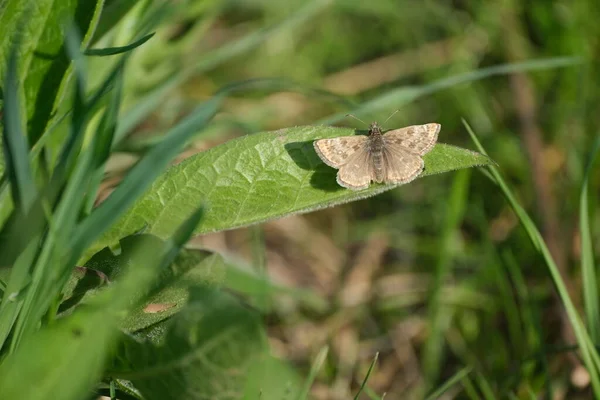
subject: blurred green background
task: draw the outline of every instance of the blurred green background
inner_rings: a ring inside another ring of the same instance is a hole
[[[598,133],[600,1],[501,0],[491,1],[318,0],[185,0],[166,2],[157,34],[133,53],[125,77],[125,119],[118,134],[124,138],[110,164],[105,193],[117,184],[124,171],[173,124],[223,86],[256,79],[256,87],[228,98],[225,109],[216,116],[210,134],[192,143],[182,158],[241,135],[287,127],[322,123],[366,128],[357,121],[343,116],[351,112],[363,120],[383,122],[394,110],[401,110],[385,124],[387,129],[431,122],[442,124],[439,142],[475,149],[461,120],[467,120],[542,233],[574,301],[583,315],[580,220],[580,195],[585,169]],[[199,237],[192,244],[217,251],[267,275],[277,284],[316,293],[320,302],[309,301],[314,295],[262,299],[273,352],[293,365],[302,376],[307,376],[318,352],[326,346],[330,349],[311,390],[314,399],[349,399],[360,385],[377,352],[379,357],[369,379],[369,390],[388,399],[418,399],[452,377],[461,382],[444,393],[445,398],[516,398],[591,399],[588,374],[571,346],[577,343],[545,263],[497,187],[478,169],[427,177],[367,200],[247,228]],[[137,10],[151,2],[106,1],[106,10],[130,9],[124,19],[94,46],[106,47],[130,44]],[[594,248],[598,248],[597,195],[599,182],[597,168],[590,170],[589,216]],[[112,59],[91,58],[90,77],[100,82]],[[537,59],[530,70],[513,67]]]

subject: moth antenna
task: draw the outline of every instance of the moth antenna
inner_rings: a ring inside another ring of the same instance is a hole
[[[363,121],[355,116],[351,114],[346,114],[347,117],[351,117],[361,122],[366,125],[369,125],[367,124]]]
[[[398,112],[399,112],[399,109],[396,110],[386,119],[382,125],[386,123],[387,123],[388,120]]]

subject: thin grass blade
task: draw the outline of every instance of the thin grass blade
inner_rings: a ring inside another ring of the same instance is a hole
[[[598,281],[595,267],[590,222],[589,193],[589,183],[591,174],[600,146],[600,134],[596,136],[584,174],[583,181],[580,193],[580,213],[581,258],[582,279],[583,287],[583,296],[586,319],[590,332],[590,336],[593,342],[600,343],[600,309],[598,293]]]
[[[63,155],[47,191],[51,206],[58,197],[59,202],[54,213],[48,216],[49,229],[41,246],[40,254],[32,271],[32,280],[24,296],[23,305],[16,322],[10,348],[14,351],[22,340],[36,331],[43,316],[48,310],[51,303],[59,293],[65,280],[69,275],[72,265],[59,261],[68,250],[67,242],[71,236],[84,200],[90,171],[92,151],[88,148],[81,151],[85,129],[89,116],[85,101],[86,67],[79,49],[81,42],[76,26],[72,25],[67,30],[65,40],[68,53],[74,63],[74,70],[76,79],[74,88],[75,96],[73,118],[68,142],[63,148]]]
[[[37,192],[28,155],[29,149],[27,138],[24,128],[24,121],[23,110],[19,86],[17,49],[20,41],[16,40],[9,57],[4,84],[4,105],[3,116],[4,128],[2,134],[4,155],[7,175],[9,180],[14,203],[26,214],[34,201]]]
[[[377,352],[374,357],[364,378],[359,389],[354,398],[354,400],[358,400],[361,393],[362,393],[366,386],[371,373],[377,361],[379,356],[379,352]]]
[[[107,56],[119,54],[128,52],[140,46],[146,42],[156,34],[153,32],[135,41],[128,45],[116,47],[112,47],[99,49],[87,49],[84,53],[84,55],[89,56]]]
[[[91,211],[94,205],[99,187],[104,175],[104,164],[109,158],[116,129],[118,122],[118,118],[122,95],[123,79],[122,75],[124,63],[119,63],[116,70],[116,74],[114,78],[114,87],[98,128],[98,131],[93,148],[94,153],[92,162],[93,166],[92,176],[86,202],[84,211],[87,215]],[[112,76],[108,78],[112,80]]]
[[[326,346],[321,348],[314,361],[312,365],[308,376],[306,379],[303,389],[298,393],[297,400],[304,400],[308,399],[309,393],[318,373],[323,365],[327,357],[328,351],[328,347]]]
[[[450,378],[441,385],[441,386],[428,396],[427,395],[426,400],[435,400],[439,398],[452,387],[459,382],[471,372],[472,368],[473,367],[467,366],[457,372]]]
[[[566,286],[554,261],[540,233],[530,217],[516,199],[514,195],[495,166],[488,166],[490,172],[526,231],[535,248],[539,251],[545,261],[557,291],[564,305],[567,315],[575,333],[582,357],[589,373],[593,391],[596,397],[600,399],[600,358],[596,349],[591,343],[591,340],[568,292]],[[468,124],[463,119],[463,123],[476,146],[482,154],[486,154],[485,150]]]
[[[461,170],[455,176],[449,198],[446,215],[441,236],[439,253],[434,278],[431,289],[428,320],[430,333],[423,350],[423,365],[427,390],[438,378],[444,352],[444,333],[452,314],[451,310],[442,311],[443,304],[442,292],[446,279],[452,270],[452,248],[453,236],[462,220],[465,214],[470,178],[469,170]]]
[[[216,112],[224,96],[215,96],[215,97],[198,106],[192,114],[169,132],[161,143],[157,145],[143,158],[135,165],[117,189],[112,193],[110,197],[91,213],[89,217],[81,224],[73,238],[72,247],[76,253],[80,253],[115,222],[120,215],[143,193],[183,147],[187,140],[195,134],[209,121]]]
[[[411,103],[417,99],[455,86],[480,80],[493,76],[509,74],[522,71],[531,71],[551,69],[568,67],[581,64],[582,60],[577,57],[556,57],[558,58],[541,59],[484,68],[474,71],[445,78],[423,86],[407,87],[403,87],[389,92],[384,95],[363,103],[356,109],[350,110],[353,114],[370,113],[383,109],[388,109],[392,107],[398,108],[405,104]],[[317,122],[317,123],[330,124],[337,122],[345,118],[348,110],[332,115]]]
[[[331,4],[332,0],[313,0],[306,3],[289,17],[272,26],[248,34],[233,43],[229,43],[200,59],[198,63],[187,68],[163,83],[124,115],[123,121],[116,133],[117,142],[121,140],[127,133],[162,103],[165,96],[178,86],[194,76],[211,69],[232,58],[238,56],[255,48],[266,40],[284,31],[290,30],[309,20]]]

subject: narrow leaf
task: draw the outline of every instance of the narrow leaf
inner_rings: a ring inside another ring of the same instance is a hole
[[[79,33],[74,25],[70,25],[65,36],[65,45],[67,53],[74,64],[75,77],[74,98],[74,103],[71,123],[69,127],[69,133],[61,150],[57,164],[50,183],[50,189],[56,191],[63,186],[65,181],[73,166],[80,151],[85,132],[85,127],[89,116],[85,101],[86,83],[87,81],[85,61],[80,51],[81,40]]]
[[[372,196],[397,187],[393,185],[373,184],[370,188],[357,192],[344,189],[336,183],[336,170],[323,164],[312,147],[315,139],[354,134],[353,130],[345,128],[309,126],[259,133],[235,139],[189,158],[169,170],[156,180],[146,195],[105,234],[97,244],[97,249],[118,241],[120,237],[130,234],[144,227],[160,237],[167,237],[173,230],[174,225],[180,223],[198,204],[205,203],[207,207],[206,217],[194,232],[200,234],[239,227],[297,213],[307,212]],[[478,153],[439,143],[425,158],[426,167],[422,177],[458,169],[491,164],[491,159]]]
[[[470,373],[472,368],[469,366],[460,370],[445,382],[436,390],[428,396],[427,396],[426,400],[435,400],[441,398],[443,394],[465,377]]]
[[[588,191],[590,178],[594,163],[600,148],[600,135],[597,135],[594,142],[586,168],[580,194],[580,225],[581,247],[581,262],[583,289],[583,297],[587,323],[589,327],[591,340],[595,343],[600,342],[600,314],[598,292],[598,281],[594,261],[594,252],[592,244],[592,239],[590,223],[589,195]]]
[[[444,333],[450,328],[448,327],[454,311],[443,308],[444,301],[443,296],[444,285],[452,271],[452,248],[455,235],[463,219],[467,206],[467,200],[470,177],[469,171],[465,170],[456,174],[447,200],[445,218],[439,241],[435,274],[431,283],[428,315],[429,333],[423,350],[422,361],[425,381],[428,388],[438,380],[440,369],[443,364],[445,350],[444,345]]]
[[[34,144],[44,131],[62,94],[67,88],[70,63],[64,51],[64,36],[63,27],[64,21],[73,21],[83,35],[84,46],[89,42],[93,30],[99,18],[104,0],[93,0],[81,2],[75,1],[45,0],[5,0],[0,7],[0,75],[4,75],[5,61],[4,55],[8,53],[9,46],[14,39],[15,32],[23,32],[22,46],[20,52],[23,61],[20,65],[20,76],[23,85],[27,110],[23,110],[29,125],[28,133],[30,143]]]
[[[95,97],[101,97],[100,93],[104,93],[104,86],[107,86],[114,81],[114,87],[108,99],[108,103],[98,127],[97,134],[94,139],[95,144],[94,149],[92,177],[90,183],[90,187],[86,194],[87,198],[86,206],[84,211],[87,215],[92,209],[98,196],[98,189],[104,177],[104,166],[110,155],[117,124],[121,104],[123,81],[123,70],[125,59],[124,57],[117,65],[113,72],[107,79],[99,90]],[[88,107],[94,107],[93,103]],[[100,101],[95,99],[93,101]]]
[[[326,361],[329,350],[328,346],[323,346],[320,350],[311,366],[309,373],[305,380],[302,390],[298,392],[296,399],[299,400],[304,400],[308,399],[309,393],[312,386],[316,379],[318,374]]]
[[[576,65],[582,63],[582,59],[577,57],[558,57],[536,60],[530,60],[518,63],[513,63],[488,67],[438,80],[428,84],[419,86],[403,87],[388,92],[383,95],[362,104],[351,112],[354,113],[372,113],[378,110],[385,109],[393,107],[397,108],[405,104],[411,103],[419,98],[459,85],[481,80],[492,76],[503,75],[524,71],[530,71],[562,68]],[[319,123],[328,124],[334,123],[346,117],[348,111],[325,118],[319,121]]]
[[[155,33],[151,33],[147,35],[126,46],[114,47],[105,48],[101,49],[88,49],[83,53],[87,56],[105,56],[114,55],[122,53],[128,52],[140,46],[146,42],[155,35]]]
[[[114,377],[131,381],[147,400],[159,399],[163,400],[189,398],[219,398],[225,393],[229,393],[232,398],[240,398],[247,384],[247,374],[266,353],[266,337],[258,315],[240,304],[231,295],[211,289],[200,287],[192,290],[190,303],[174,317],[159,347],[148,341],[140,342],[126,339],[119,359],[126,364],[117,365],[110,373]]]
[[[125,114],[121,125],[116,134],[117,141],[124,137],[130,130],[136,126],[163,102],[166,95],[176,88],[195,76],[218,66],[226,61],[250,51],[258,46],[266,40],[275,37],[282,32],[289,31],[300,25],[309,21],[331,4],[333,0],[311,0],[306,2],[295,12],[291,13],[289,17],[279,21],[275,24],[249,33],[235,41],[222,46],[198,59],[198,62],[183,69],[177,74],[164,82],[150,93]],[[124,3],[128,0],[120,0]]]
[[[4,82],[4,92],[5,100],[3,114],[4,129],[2,133],[4,155],[14,203],[19,206],[22,212],[27,213],[36,196],[36,188],[28,156],[29,148],[23,126],[23,111],[21,107],[21,100],[17,67],[17,46],[21,42],[17,41],[10,54],[6,76]]]
[[[120,323],[121,328],[133,332],[143,329],[166,319],[181,309],[187,301],[189,296],[188,288],[192,285],[217,285],[224,280],[226,267],[222,257],[218,254],[207,251],[183,249],[167,269],[162,270],[154,285],[148,290],[148,298],[138,306]],[[107,281],[112,282],[118,280],[120,275],[125,269],[137,249],[145,243],[150,247],[164,247],[164,242],[154,236],[141,234],[129,236],[120,241],[120,252],[117,256],[107,247],[93,256],[84,266],[87,272],[87,279],[83,279],[82,271],[75,271],[72,280],[72,286],[65,295],[64,301],[61,305],[61,311],[65,311],[81,302],[87,302],[96,294],[89,289],[96,289],[100,276],[104,276]],[[163,305],[162,309],[157,309],[157,305]],[[97,284],[91,287],[90,283]]]
[[[71,400],[84,398],[89,392],[100,377],[106,354],[117,333],[116,320],[109,312],[95,309],[86,309],[50,328],[45,329],[24,342],[19,351],[4,359],[0,367],[0,383],[3,398],[17,399],[40,400],[56,397],[60,392],[60,399]]]
[[[222,96],[217,96],[197,107],[195,111],[167,134],[165,139],[146,154],[134,167],[108,199],[92,212],[89,217],[84,220],[73,239],[73,247],[82,251],[116,221],[123,213],[150,185],[174,157],[183,147],[187,140],[201,129],[216,112],[222,101]],[[186,216],[197,209],[197,205],[187,210]],[[183,222],[183,218],[178,221]]]
[[[373,359],[363,380],[359,389],[354,398],[354,400],[359,400],[359,397],[363,390],[365,390],[368,380],[377,361],[380,353],[376,353],[375,357]]]
[[[54,324],[46,327],[25,339],[16,351],[0,362],[0,385],[5,398],[40,400],[55,397],[58,392],[62,400],[81,399],[88,395],[100,379],[106,360],[119,336],[118,323],[123,313],[127,311],[140,302],[157,277],[159,272],[169,265],[172,258],[172,244],[164,241],[162,246],[148,246],[144,243],[137,247],[133,256],[129,258],[126,270],[121,278],[107,289],[92,299],[88,305],[77,310],[70,316],[61,319]],[[211,331],[202,326],[201,333],[211,335],[220,330],[218,324],[213,324],[215,331]],[[258,346],[257,335],[249,335],[248,339],[254,346]],[[198,318],[201,314],[195,310],[191,311],[193,317]],[[230,337],[231,332],[224,332],[224,338]],[[232,319],[238,324],[243,318]],[[250,332],[239,332],[242,336]],[[214,316],[224,315],[221,311]],[[33,379],[37,385],[30,385]],[[222,302],[220,306],[230,306]],[[243,352],[240,357],[249,355]],[[207,308],[201,306],[200,312]],[[184,335],[189,331],[183,330]]]
[[[99,22],[96,30],[95,30],[93,38],[91,42],[94,43],[100,39],[109,31],[118,24],[135,5],[139,0],[113,0],[111,1],[107,1],[102,13],[102,17]]]
[[[489,166],[489,170],[499,188],[524,227],[534,247],[541,255],[544,259],[559,296],[565,308],[567,316],[575,334],[581,353],[584,363],[589,372],[593,391],[596,397],[600,397],[600,357],[589,336],[582,322],[579,314],[571,298],[555,262],[541,234],[530,217],[517,200],[500,173],[497,168],[493,166]],[[474,133],[468,124],[463,119],[463,122],[473,141],[481,152],[486,154],[482,146]]]

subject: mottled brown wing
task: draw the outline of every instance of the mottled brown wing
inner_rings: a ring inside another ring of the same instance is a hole
[[[441,125],[436,123],[430,123],[423,125],[415,125],[386,132],[383,137],[386,145],[398,145],[415,154],[422,156],[431,150],[434,146],[437,140]]]
[[[424,162],[421,157],[408,151],[398,144],[389,144],[383,151],[384,184],[404,184],[412,181],[420,175],[424,168]]]
[[[339,168],[348,162],[349,159],[358,151],[366,148],[367,136],[360,135],[358,136],[349,136],[327,139],[322,139],[314,141],[314,147],[321,160],[326,164],[334,168]]]
[[[352,190],[360,190],[368,187],[374,175],[373,162],[371,158],[371,154],[365,149],[355,152],[339,170],[337,174],[337,180],[338,184]]]

